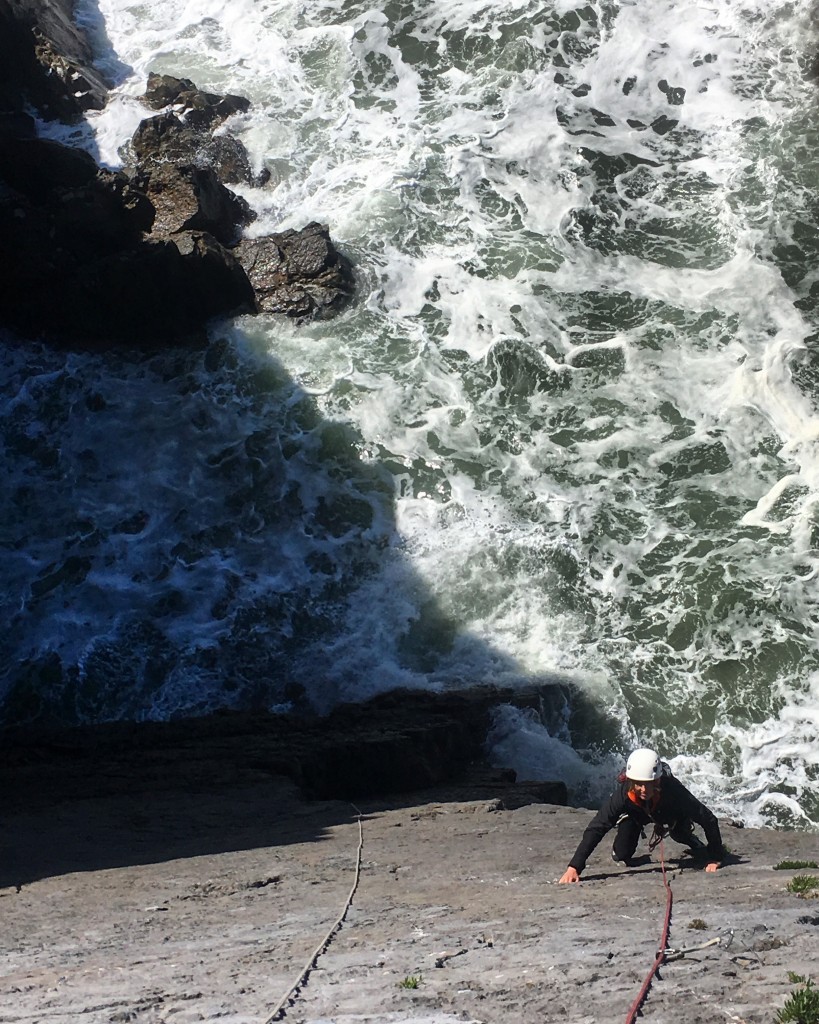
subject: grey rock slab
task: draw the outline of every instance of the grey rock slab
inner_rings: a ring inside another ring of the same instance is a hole
[[[66,844],[70,872],[44,875],[0,890],[0,1022],[186,1024],[202,1021],[263,1024],[342,913],[354,882],[359,826],[350,805],[340,801],[304,802],[283,780],[270,780],[177,793],[165,788],[148,799],[111,795],[40,804],[5,816],[4,856],[32,849],[37,842]],[[624,1020],[655,957],[667,901],[658,860],[631,870],[612,866],[605,846],[595,853],[579,886],[557,885],[590,812],[535,803],[508,811],[489,801],[460,800],[450,788],[448,801],[433,789],[391,807],[388,800],[361,805],[363,836],[360,880],[343,922],[290,1002],[283,1019],[305,1024],[501,1022],[583,1024]],[[678,949],[734,932],[731,944],[709,947],[662,966],[642,1010],[643,1024],[714,1022],[768,1024],[792,988],[786,972],[812,973],[819,957],[819,904],[785,891],[792,872],[773,870],[781,859],[816,857],[816,835],[736,829],[724,826],[734,860],[714,875],[695,868],[672,843],[665,854],[674,899],[669,944]],[[212,851],[214,821],[227,841]],[[145,839],[142,862],[134,853]]]

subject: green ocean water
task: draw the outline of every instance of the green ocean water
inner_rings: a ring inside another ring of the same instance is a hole
[[[399,686],[440,688],[477,684],[561,683],[597,713],[593,726],[568,703],[560,725],[498,712],[498,753],[528,775],[561,776],[580,791],[636,742],[654,744],[693,788],[749,823],[807,824],[819,822],[819,674],[816,284],[815,37],[809,4],[516,2],[313,3],[146,4],[104,0],[106,59],[128,66],[109,107],[80,138],[113,166],[144,111],[138,100],[149,70],[191,77],[202,88],[247,94],[252,112],[231,126],[272,179],[266,188],[241,190],[257,212],[256,234],[321,220],[357,268],[358,300],[337,320],[297,328],[263,316],[215,325],[209,351],[150,358],[69,356],[14,345],[7,350],[2,434],[6,466],[5,709],[10,720],[90,721],[200,714],[217,707],[327,707]]]

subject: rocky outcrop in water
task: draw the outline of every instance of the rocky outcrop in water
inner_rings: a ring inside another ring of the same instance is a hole
[[[299,231],[292,230],[254,239],[241,239],[233,251],[253,285],[259,309],[264,312],[281,313],[296,319],[330,316],[346,304],[353,286],[349,264],[335,249],[325,226],[314,222]]]
[[[132,166],[116,172],[99,168],[90,155],[39,137],[27,107],[34,105],[43,117],[71,120],[106,104],[107,85],[93,65],[91,47],[73,22],[71,0],[43,4],[0,0],[0,259],[0,325],[60,343],[102,346],[120,342],[148,345],[201,340],[210,318],[238,313],[273,312],[301,320],[332,315],[348,301],[354,288],[350,265],[334,248],[326,227],[311,223],[305,229],[242,241],[242,231],[254,218],[249,204],[224,184],[265,185],[266,173],[254,175],[243,144],[228,134],[212,134],[230,117],[247,111],[249,103],[244,97],[206,93],[186,79],[151,74],[143,101],[161,113],[142,121],[131,143]]]
[[[222,245],[229,246],[253,286],[256,307],[260,312],[284,314],[296,320],[328,316],[344,307],[353,291],[351,266],[336,250],[325,226],[311,222],[305,228],[248,239],[237,237],[239,231],[254,220],[249,205],[224,186],[223,182],[264,185],[269,174],[253,175],[247,153],[241,143],[230,135],[212,135],[212,130],[233,114],[248,110],[248,101],[236,95],[219,96],[199,90],[190,80],[150,74],[144,99],[151,108],[172,107],[141,123],[132,141],[138,167],[133,180],[146,194],[157,212],[152,231],[173,238],[188,230],[209,231]]]

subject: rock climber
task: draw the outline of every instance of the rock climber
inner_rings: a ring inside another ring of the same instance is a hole
[[[589,857],[609,830],[618,827],[610,855],[615,863],[630,866],[639,840],[647,825],[652,824],[657,842],[666,835],[689,848],[692,853],[706,858],[705,872],[716,872],[725,856],[717,817],[672,775],[670,769],[652,749],[641,748],[631,752],[624,772],[618,777],[618,785],[587,827],[575,853],[559,883],[577,883]],[[702,827],[707,842],[703,843],[693,832],[694,821]]]

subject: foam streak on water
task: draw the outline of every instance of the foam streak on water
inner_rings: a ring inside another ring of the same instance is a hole
[[[818,695],[819,681],[819,366],[815,353],[817,237],[816,86],[807,73],[815,45],[808,1],[582,2],[563,0],[384,2],[247,0],[213,3],[101,0],[103,61],[121,77],[114,100],[75,137],[114,167],[144,110],[138,100],[149,70],[190,77],[202,88],[248,95],[254,107],[232,125],[271,184],[242,192],[257,211],[256,233],[322,220],[357,267],[360,300],[337,321],[298,329],[264,317],[219,326],[211,355],[139,361],[9,353],[6,376],[18,393],[2,414],[12,488],[7,508],[11,686],[25,660],[25,686],[15,686],[17,715],[35,715],[42,691],[65,718],[151,717],[297,699],[300,685],[320,709],[397,685],[431,687],[560,679],[585,696],[552,735],[519,712],[498,713],[496,756],[527,774],[563,775],[578,793],[596,794],[594,780],[634,742],[656,744],[683,777],[720,809],[753,821],[819,823]],[[136,451],[113,439],[136,435]]]

